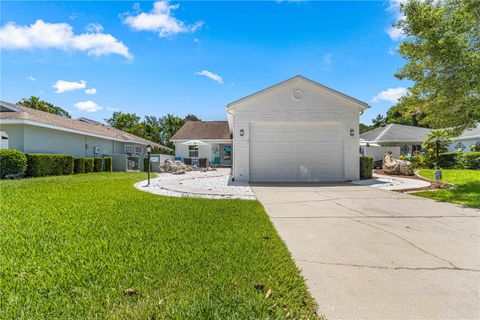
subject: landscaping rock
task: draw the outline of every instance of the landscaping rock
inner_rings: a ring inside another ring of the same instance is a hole
[[[385,174],[390,175],[400,175],[413,176],[414,172],[413,167],[411,162],[406,160],[398,160],[393,158],[391,150],[384,155],[383,162],[383,170]]]
[[[166,159],[162,165],[160,167],[160,172],[164,172],[178,174],[183,174],[187,171],[187,167],[183,162],[179,161],[175,161],[168,159]]]

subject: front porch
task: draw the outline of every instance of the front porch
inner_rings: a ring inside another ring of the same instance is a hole
[[[199,146],[191,145],[186,145],[182,143],[186,141],[175,141],[175,158],[178,160],[184,161],[185,158],[198,159],[202,158],[206,158],[208,164],[213,165],[224,167],[231,167],[232,165],[233,154],[232,141],[213,141],[201,140],[204,144]]]

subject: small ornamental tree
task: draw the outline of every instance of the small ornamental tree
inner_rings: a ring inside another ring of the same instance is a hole
[[[436,130],[429,133],[429,134],[421,146],[428,151],[431,155],[435,155],[435,162],[436,162],[435,166],[438,167],[439,157],[440,153],[444,153],[448,150],[448,146],[452,143],[452,137],[453,135],[451,131],[444,129]]]

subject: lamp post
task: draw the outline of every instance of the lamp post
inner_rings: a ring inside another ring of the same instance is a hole
[[[150,154],[152,150],[152,146],[151,145],[147,145],[146,148],[148,159],[148,182],[147,186],[150,186],[150,173],[151,169],[150,160]]]

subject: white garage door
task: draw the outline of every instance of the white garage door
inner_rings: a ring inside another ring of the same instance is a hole
[[[314,181],[342,181],[344,173],[343,148],[343,142],[340,123],[323,123],[319,122],[297,123],[279,123],[251,122],[250,127],[250,181],[265,182]]]

